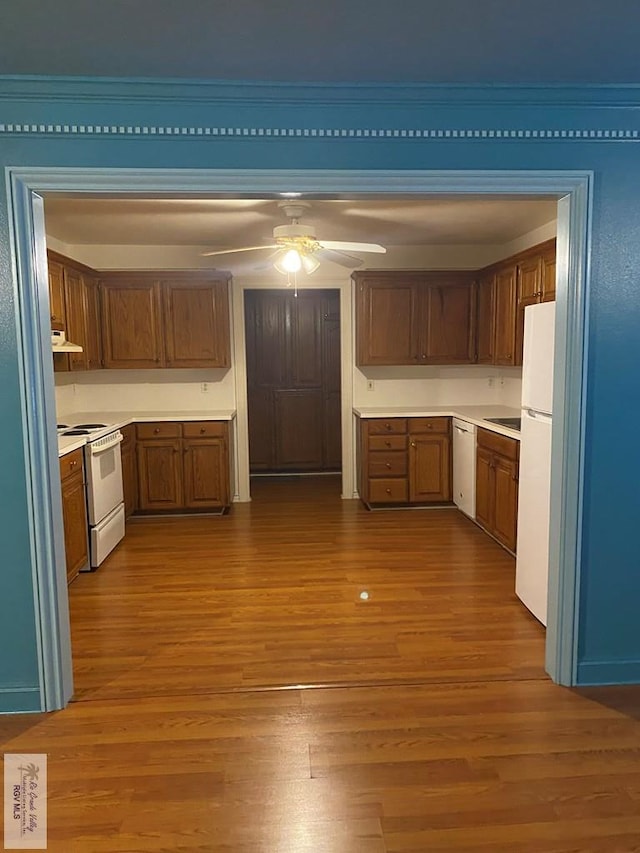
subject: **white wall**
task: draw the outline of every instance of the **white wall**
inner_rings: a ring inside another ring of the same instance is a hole
[[[154,370],[116,370],[55,374],[56,386],[56,404],[58,420],[76,412],[96,412],[125,411],[139,413],[168,409],[188,411],[201,411],[236,408],[234,374],[233,370],[194,370],[158,369]],[[204,382],[207,386],[207,392],[201,390]]]

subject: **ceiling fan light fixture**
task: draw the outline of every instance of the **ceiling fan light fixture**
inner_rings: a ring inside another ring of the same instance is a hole
[[[301,260],[302,264],[302,267],[307,275],[310,275],[318,269],[320,265],[319,261],[313,257],[308,255],[304,255]]]
[[[286,275],[286,274],[295,273],[301,270],[303,265],[300,253],[295,249],[290,249],[274,261],[274,268],[279,272]]]

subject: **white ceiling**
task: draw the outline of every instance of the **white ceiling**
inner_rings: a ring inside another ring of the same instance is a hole
[[[270,243],[273,228],[288,221],[275,199],[170,199],[51,197],[44,199],[47,234],[69,245],[190,245],[224,249]],[[556,219],[555,200],[452,198],[427,199],[391,199],[379,200],[315,199],[300,222],[315,226],[318,239],[377,242],[387,246],[476,245],[503,245]]]

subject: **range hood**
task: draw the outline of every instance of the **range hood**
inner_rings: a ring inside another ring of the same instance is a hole
[[[80,346],[66,340],[66,335],[64,331],[60,330],[52,330],[51,335],[52,349],[54,353],[61,352],[61,353],[78,352],[83,352],[83,348]]]

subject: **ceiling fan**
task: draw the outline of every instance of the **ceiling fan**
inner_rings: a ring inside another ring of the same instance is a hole
[[[362,264],[363,260],[350,254],[353,251],[367,253],[386,253],[386,247],[373,243],[346,241],[330,241],[317,238],[314,226],[300,224],[300,218],[313,206],[308,201],[278,201],[278,206],[291,221],[287,224],[278,226],[273,229],[273,242],[268,244],[207,252],[202,256],[213,256],[263,250],[275,250],[264,266],[273,266],[282,274],[294,274],[300,271],[310,274],[316,270],[321,260],[330,261],[349,268],[356,268]]]

